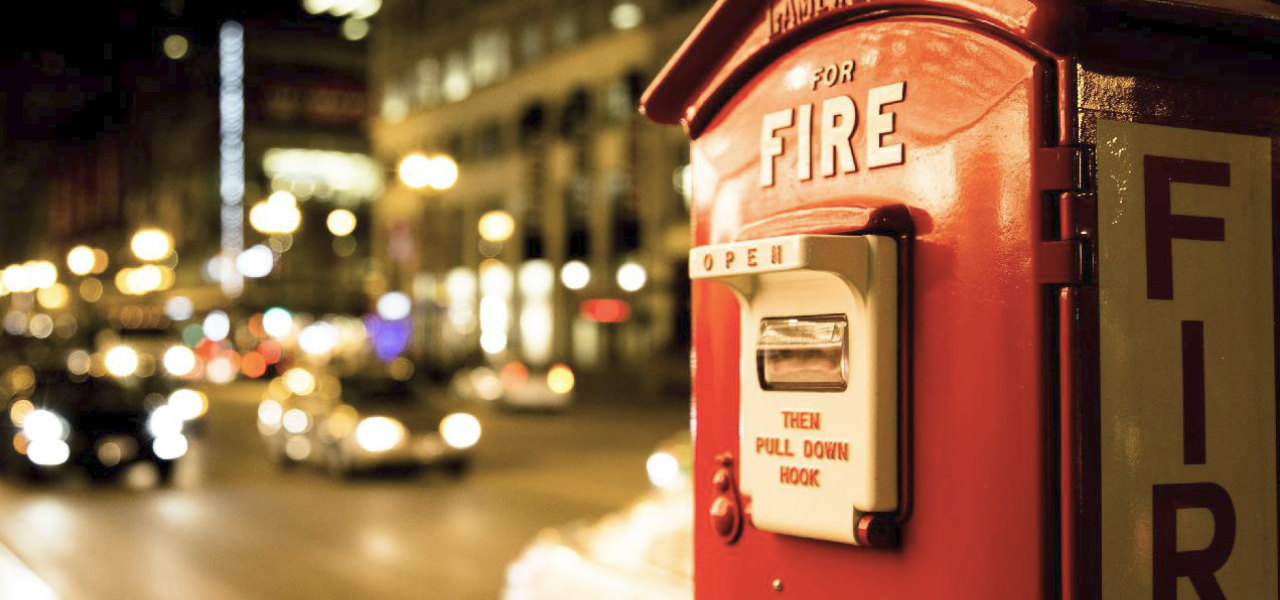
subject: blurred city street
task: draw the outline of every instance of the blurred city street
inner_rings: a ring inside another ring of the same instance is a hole
[[[541,528],[600,517],[650,488],[644,462],[658,441],[688,424],[688,404],[681,399],[582,398],[564,413],[509,412],[486,406],[476,411],[486,426],[470,469],[461,479],[433,470],[407,476],[392,474],[339,480],[305,464],[284,471],[271,465],[255,426],[255,412],[265,386],[262,382],[241,382],[207,389],[211,400],[206,432],[195,440],[170,489],[156,488],[145,465],[138,465],[119,482],[97,486],[75,476],[30,485],[7,479],[0,489],[0,541],[66,600],[110,598],[186,598],[208,600],[255,598],[413,598],[490,599],[499,597],[506,567]]]
[[[647,121],[639,111],[640,95],[710,7],[712,0],[500,0],[131,0],[23,7],[19,31],[0,42],[0,69],[9,85],[0,96],[0,541],[0,600],[387,598],[662,598],[691,593],[689,408],[692,288],[688,275],[692,164],[685,132]]]

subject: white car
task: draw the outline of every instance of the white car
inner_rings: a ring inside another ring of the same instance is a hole
[[[258,427],[273,462],[282,467],[300,463],[315,463],[326,467],[333,476],[344,477],[363,471],[382,468],[440,466],[453,475],[462,475],[468,467],[473,448],[480,438],[481,424],[473,415],[463,412],[449,412],[424,385],[414,380],[398,380],[381,374],[362,373],[342,378],[322,374],[319,378],[307,370],[295,367],[269,385],[258,411]]]

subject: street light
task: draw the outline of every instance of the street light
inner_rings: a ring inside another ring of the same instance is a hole
[[[413,153],[402,159],[397,170],[400,180],[408,187],[415,189],[422,189],[428,187],[437,190],[446,190],[455,185],[459,175],[458,164],[448,155],[438,155],[429,157],[420,153]]]

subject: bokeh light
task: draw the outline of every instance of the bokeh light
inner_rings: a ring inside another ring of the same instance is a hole
[[[266,334],[275,338],[283,338],[289,335],[293,330],[293,319],[291,313],[286,309],[279,307],[272,307],[263,313],[262,322],[262,326]]]
[[[440,428],[441,434],[447,444],[458,449],[468,448],[475,445],[481,437],[481,426],[479,420],[467,413],[455,413],[447,416],[441,421]]]
[[[673,489],[681,485],[683,481],[681,475],[679,461],[674,455],[664,451],[659,451],[650,455],[646,462],[646,470],[650,481],[654,486],[665,489]]]
[[[316,388],[316,381],[313,375],[306,369],[295,367],[285,372],[284,377],[284,381],[287,388],[294,394],[302,396],[312,394]]]
[[[179,60],[185,57],[188,53],[190,49],[190,44],[186,37],[180,34],[174,34],[167,35],[163,41],[162,48],[165,55],[172,60]]]
[[[415,153],[409,155],[402,159],[398,166],[398,175],[402,182],[407,186],[413,189],[421,189],[427,187],[431,181],[430,170],[430,159],[423,154]]]
[[[27,291],[46,288],[56,284],[57,280],[57,267],[51,262],[43,260],[27,261],[23,266],[27,279],[27,283],[29,287]]]
[[[492,242],[504,242],[512,236],[515,230],[515,221],[511,214],[503,210],[495,210],[485,213],[478,222],[478,231],[482,239]]]
[[[69,269],[73,274],[82,276],[90,274],[93,270],[95,265],[95,253],[93,249],[84,245],[79,245],[71,249],[67,254],[66,263]]]
[[[413,189],[419,189],[430,187],[436,190],[445,190],[454,186],[458,178],[459,172],[457,164],[451,157],[444,155],[429,157],[419,153],[407,155],[398,165],[398,173],[401,180],[405,185]]]
[[[401,292],[388,292],[380,297],[377,302],[377,311],[379,316],[384,319],[390,321],[395,321],[403,319],[409,316],[412,308],[412,303],[408,296]]]
[[[210,311],[203,323],[203,333],[206,338],[212,341],[217,342],[226,339],[230,331],[230,320],[227,314],[220,310]]]
[[[31,317],[28,324],[28,329],[32,337],[39,339],[45,339],[52,335],[54,328],[54,324],[53,320],[49,315],[40,313]]]
[[[357,224],[357,218],[350,210],[338,208],[330,212],[326,220],[326,225],[329,231],[334,235],[339,237],[350,235],[354,230]]]
[[[223,354],[212,359],[208,362],[205,370],[206,378],[211,382],[218,384],[223,384],[228,383],[234,380],[238,369],[236,364],[230,356]]]
[[[128,346],[116,346],[106,353],[105,358],[107,371],[111,374],[117,377],[125,377],[131,375],[137,370],[139,363],[139,358],[137,352]]]
[[[74,350],[68,354],[67,363],[68,370],[72,375],[79,376],[85,375],[89,372],[90,366],[90,356],[85,350]]]
[[[79,288],[80,297],[85,301],[89,303],[97,302],[102,297],[103,291],[103,287],[101,281],[96,278],[90,277],[81,281]]]
[[[643,288],[647,280],[647,274],[643,266],[634,262],[627,262],[620,266],[617,272],[617,282],[620,288],[629,292],[634,292]]]
[[[23,398],[16,401],[10,406],[9,416],[11,421],[14,426],[21,427],[27,417],[36,410],[35,405],[28,399]]]
[[[583,261],[573,260],[565,263],[561,269],[560,274],[561,281],[566,288],[573,290],[580,290],[585,288],[589,284],[591,277],[591,272],[589,267]]]
[[[275,257],[271,249],[264,245],[259,244],[246,249],[237,257],[236,264],[241,274],[249,278],[261,278],[270,274],[274,266]]]
[[[148,261],[160,260],[169,255],[173,248],[173,242],[171,236],[163,230],[152,228],[138,230],[131,239],[130,247],[136,257],[141,260]]]
[[[301,213],[297,205],[297,198],[289,192],[281,190],[272,193],[265,201],[261,201],[253,205],[249,214],[250,225],[256,230],[265,234],[288,234],[294,232],[301,223]]]
[[[575,377],[571,368],[566,365],[557,363],[549,369],[546,377],[548,386],[553,393],[560,394],[567,394],[573,390],[575,383]]]
[[[394,379],[401,381],[405,381],[409,379],[413,376],[415,369],[413,362],[408,357],[397,357],[388,364],[388,374]]]
[[[66,286],[62,284],[53,284],[55,285],[40,289],[36,293],[38,302],[42,307],[52,310],[59,309],[65,307],[68,303],[70,294]]]
[[[181,388],[171,393],[168,399],[168,404],[180,418],[186,421],[194,420],[204,415],[208,409],[208,400],[205,394],[196,390]]]
[[[192,317],[194,313],[194,305],[191,299],[184,296],[174,296],[165,302],[164,309],[166,316],[175,321],[181,321],[186,320]]]
[[[171,374],[175,376],[182,377],[190,374],[195,370],[197,362],[197,358],[194,352],[189,348],[183,345],[176,345],[167,349],[163,357],[163,364],[166,370]]]
[[[244,354],[241,360],[241,372],[247,377],[254,379],[260,378],[266,373],[268,364],[263,355],[255,351],[251,351]]]
[[[344,38],[350,41],[357,41],[363,39],[368,36],[370,30],[370,26],[368,21],[364,19],[355,17],[349,17],[343,21],[341,28],[341,32]]]
[[[326,354],[332,351],[339,341],[338,330],[332,325],[323,321],[318,321],[302,329],[298,336],[298,344],[302,351],[309,354],[318,355]]]

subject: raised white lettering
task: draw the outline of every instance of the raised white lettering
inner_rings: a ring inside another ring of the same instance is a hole
[[[797,140],[797,149],[799,153],[797,163],[797,176],[799,180],[806,181],[812,179],[812,146],[811,137],[813,104],[803,104],[798,107]]]
[[[840,95],[824,100],[822,106],[820,145],[820,156],[821,172],[824,177],[836,176],[838,168],[840,173],[851,173],[857,170],[851,140],[857,125],[857,107],[849,96]]]
[[[903,144],[899,143],[888,146],[883,146],[883,136],[895,132],[895,116],[893,112],[883,112],[884,105],[902,101],[905,96],[905,81],[873,88],[868,94],[867,141],[867,163],[869,168],[900,164],[904,163]]]
[[[762,123],[761,140],[761,158],[760,183],[762,187],[770,187],[774,184],[775,158],[782,155],[784,150],[783,140],[777,136],[778,130],[792,126],[793,122],[793,110],[789,108],[764,115]]]

